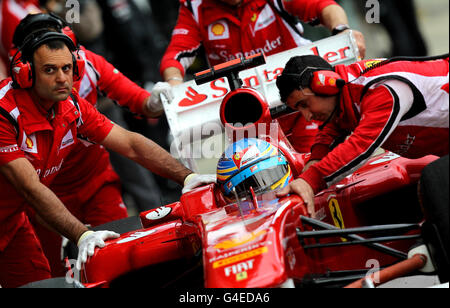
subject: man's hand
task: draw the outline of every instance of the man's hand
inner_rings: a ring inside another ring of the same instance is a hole
[[[182,190],[182,194],[186,193],[200,186],[216,182],[216,175],[214,174],[203,174],[205,175],[193,173],[189,175],[188,175],[185,180],[184,182],[184,186]]]
[[[165,82],[157,82],[151,91],[151,95],[149,100],[147,100],[146,107],[151,113],[155,113],[155,114],[159,113],[163,111],[163,107],[160,95],[163,94],[168,100],[170,102],[173,100],[174,96],[172,91],[172,87],[169,83]]]
[[[302,198],[304,202],[307,207],[308,214],[312,217],[314,217],[315,210],[314,207],[314,193],[312,187],[303,179],[299,178],[290,183],[288,185],[276,193],[277,197],[283,197],[291,193],[294,193],[298,195]]]
[[[87,256],[93,256],[96,247],[104,248],[105,244],[104,240],[117,238],[121,235],[111,231],[96,231],[98,232],[91,231],[87,231],[83,233],[78,241],[78,247],[79,251],[76,266],[77,270],[81,270],[81,266],[87,261]]]
[[[326,27],[331,31],[338,25],[347,25],[349,24],[348,20],[347,15],[344,10],[340,5],[336,4],[332,4],[323,8],[320,17],[322,24]],[[356,43],[360,53],[361,59],[364,59],[366,50],[366,46],[363,34],[357,30],[351,29],[353,31],[353,35],[356,41]],[[350,29],[347,29],[342,32],[350,31]]]
[[[365,58],[366,48],[365,40],[363,35],[360,31],[352,29],[349,29],[342,32],[350,31],[351,30],[355,39],[361,58],[362,59],[364,59]]]

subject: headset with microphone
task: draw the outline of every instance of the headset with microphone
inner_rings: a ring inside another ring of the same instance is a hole
[[[315,95],[322,96],[333,96],[339,94],[340,90],[346,83],[339,74],[333,71],[318,67],[314,67],[308,66],[302,72],[298,73],[282,73],[282,75],[287,76],[294,76],[300,78],[305,78],[310,81],[308,86]]]
[[[326,68],[307,66],[302,72],[298,73],[282,73],[282,75],[287,76],[294,76],[300,78],[308,78],[305,80],[309,80],[309,86],[308,86],[315,95],[324,97],[338,95],[341,90],[346,83],[339,74],[331,70],[327,70]],[[333,116],[336,112],[338,107],[336,103],[336,105],[329,117],[319,126],[319,130],[322,130],[331,120]]]
[[[63,41],[66,46],[68,47],[72,54],[73,66],[73,77],[74,81],[80,80],[83,75],[85,62],[78,54],[78,49],[71,38],[67,34],[45,30],[40,30],[32,33],[25,37],[21,46],[15,50],[15,52],[11,59],[10,68],[10,73],[15,87],[26,89],[33,87],[35,81],[34,76],[34,71],[32,59],[32,55],[37,48],[46,43],[51,41],[58,40]]]

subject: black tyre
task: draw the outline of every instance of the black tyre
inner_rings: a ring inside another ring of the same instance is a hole
[[[129,217],[113,221],[97,226],[92,228],[93,231],[99,231],[104,230],[113,231],[117,233],[122,234],[128,232],[135,231],[143,228],[139,216],[132,216],[130,217]]]

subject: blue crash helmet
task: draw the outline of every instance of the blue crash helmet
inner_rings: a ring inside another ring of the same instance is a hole
[[[243,197],[248,193],[251,186],[256,194],[277,189],[287,186],[293,179],[292,173],[289,165],[284,155],[273,145],[263,140],[251,138],[246,139],[244,138],[230,145],[222,155],[218,162],[217,171],[217,182],[225,196],[231,198],[235,197],[233,190],[234,188],[239,198]]]

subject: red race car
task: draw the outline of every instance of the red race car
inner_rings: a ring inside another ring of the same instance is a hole
[[[374,287],[398,277],[414,275],[437,275],[441,283],[448,282],[449,265],[448,252],[448,157],[441,159],[435,156],[428,156],[418,159],[407,159],[382,149],[356,172],[315,196],[316,209],[315,218],[310,217],[301,198],[297,194],[278,199],[274,191],[300,174],[308,154],[299,154],[292,147],[282,129],[268,130],[289,119],[293,113],[284,114],[283,107],[270,109],[262,94],[249,87],[243,87],[238,72],[264,63],[264,56],[236,60],[198,74],[196,78],[199,84],[227,76],[231,90],[224,98],[220,108],[220,117],[230,141],[217,166],[218,183],[202,187],[183,195],[179,201],[132,217],[94,228],[118,231],[120,238],[109,241],[88,260],[81,273],[75,273],[71,283],[81,287],[118,287],[144,284],[148,287],[264,288],[269,287]],[[238,127],[234,123],[250,123]],[[439,193],[446,194],[446,201]]]

